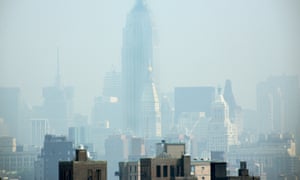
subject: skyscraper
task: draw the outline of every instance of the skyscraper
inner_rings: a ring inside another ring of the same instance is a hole
[[[46,135],[44,141],[44,145],[41,151],[41,155],[36,163],[35,168],[35,179],[51,180],[58,179],[59,161],[69,161],[73,159],[73,146],[72,142],[67,140],[66,136],[61,136],[49,135],[50,134]]]
[[[123,116],[124,128],[139,136],[144,136],[146,135],[142,132],[144,121],[150,122],[152,124],[160,124],[160,112],[155,109],[159,103],[156,97],[157,91],[151,74],[153,70],[153,37],[152,24],[148,8],[144,1],[145,0],[137,0],[133,8],[128,15],[125,27],[123,31],[122,67],[122,85],[123,91],[121,100],[123,105]],[[154,133],[149,133],[159,137],[161,132],[156,132]],[[146,106],[151,108],[146,108],[149,115],[149,118],[145,113],[145,108]],[[149,102],[156,103],[155,105],[149,107]],[[159,125],[149,126],[150,127],[160,127]],[[157,129],[154,131],[162,131]],[[150,97],[153,100],[149,100]]]
[[[287,132],[292,133],[296,133],[297,122],[299,121],[300,115],[299,111],[300,105],[300,91],[299,80],[297,76],[276,76],[268,78],[267,80],[258,84],[256,89],[257,97],[257,109],[260,120],[262,124],[261,129],[261,133],[277,132],[283,133]]]
[[[213,104],[212,105],[212,118],[209,123],[209,142],[208,147],[210,151],[219,151],[228,152],[229,150],[229,146],[238,144],[238,141],[237,128],[235,124],[231,123],[229,116],[229,108],[227,102],[225,101],[220,89],[217,91],[219,91]]]
[[[72,118],[73,108],[73,88],[71,87],[64,87],[61,82],[60,69],[59,64],[59,60],[57,57],[57,73],[55,83],[53,86],[51,86],[43,88],[43,99],[44,97],[43,106],[43,115],[49,120],[49,124],[50,128],[54,133],[58,134],[62,134],[66,135],[67,131],[68,123],[70,123]]]
[[[296,145],[297,154],[300,154],[300,133],[299,129],[300,121],[299,122],[300,116],[300,89],[299,80],[298,76],[291,76],[283,75],[281,76],[274,76],[270,77],[265,81],[257,84],[256,95],[257,93],[257,110],[259,121],[261,125],[259,129],[261,133],[268,133],[272,132],[279,133],[290,133],[295,135]]]

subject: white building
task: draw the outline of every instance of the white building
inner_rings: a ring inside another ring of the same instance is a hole
[[[44,139],[45,135],[49,133],[49,126],[48,119],[31,119],[31,123],[32,137],[31,135],[32,139],[32,145],[39,146],[37,147],[42,147],[44,142]]]
[[[238,134],[236,125],[231,122],[229,116],[229,111],[228,106],[221,93],[219,92],[212,106],[212,117],[209,123],[209,143],[208,145],[209,151],[219,151],[228,152],[231,145],[237,145],[238,143]]]

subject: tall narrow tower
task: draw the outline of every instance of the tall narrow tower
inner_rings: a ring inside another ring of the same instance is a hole
[[[148,8],[143,0],[136,0],[135,4],[133,8],[128,15],[125,27],[123,30],[123,37],[122,60],[122,85],[123,91],[121,100],[123,105],[123,116],[124,128],[132,132],[136,135],[142,136],[144,135],[139,132],[143,126],[143,117],[144,119],[143,110],[143,98],[148,88],[150,73],[152,72],[153,56],[153,41],[152,24]],[[152,119],[148,119],[148,121],[156,121]],[[151,71],[148,69],[151,68]]]
[[[73,87],[67,87],[63,86],[61,80],[59,59],[58,50],[57,52],[57,70],[55,82],[52,86],[50,86],[43,88],[43,99],[44,97],[43,106],[43,114],[45,118],[49,120],[49,123],[50,131],[56,134],[59,134],[66,135],[67,133],[68,124],[70,124],[72,119],[73,107]]]

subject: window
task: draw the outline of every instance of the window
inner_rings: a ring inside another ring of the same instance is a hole
[[[96,171],[96,176],[97,180],[101,180],[101,171],[102,170],[98,169]]]
[[[161,177],[161,169],[160,171],[161,167],[159,166],[160,165],[156,166],[156,177]]]
[[[172,164],[170,167],[170,175],[171,177],[175,177],[175,168]]]
[[[92,180],[93,178],[93,171],[90,169],[88,169],[88,180]]]
[[[164,165],[163,168],[163,177],[168,177],[168,166]]]

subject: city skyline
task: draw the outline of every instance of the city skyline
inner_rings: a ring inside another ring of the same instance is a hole
[[[237,0],[218,1],[142,0],[63,0],[40,1],[36,0],[16,1],[2,0],[0,6],[0,36],[0,79],[0,178],[35,179],[65,179],[90,178],[115,180],[120,179],[212,179],[260,179],[265,180],[298,179],[300,175],[300,111],[300,35],[300,0],[287,0],[282,2],[253,0],[248,2]]]
[[[262,4],[257,1],[243,3],[233,0],[227,2],[206,2],[193,0],[188,3],[168,0],[161,2],[154,0],[147,0],[148,4],[152,13],[155,25],[157,29],[159,55],[158,60],[159,87],[162,92],[169,92],[178,86],[223,86],[226,79],[231,79],[237,103],[246,108],[255,108],[255,85],[272,75],[299,75],[299,37],[298,33],[300,29],[299,16],[300,3],[292,0],[281,2],[266,1]],[[16,3],[4,0],[1,3],[2,15],[0,19],[5,28],[0,29],[0,35],[3,40],[0,44],[0,67],[1,72],[0,85],[5,86],[21,87],[23,97],[32,106],[42,103],[42,88],[54,84],[56,69],[57,47],[60,51],[60,57],[62,81],[65,85],[74,87],[74,106],[76,112],[89,114],[95,97],[101,95],[105,73],[114,65],[119,72],[121,68],[122,30],[125,25],[126,16],[132,7],[135,0],[119,1],[90,1],[86,3],[75,1],[40,3],[34,0]]]

